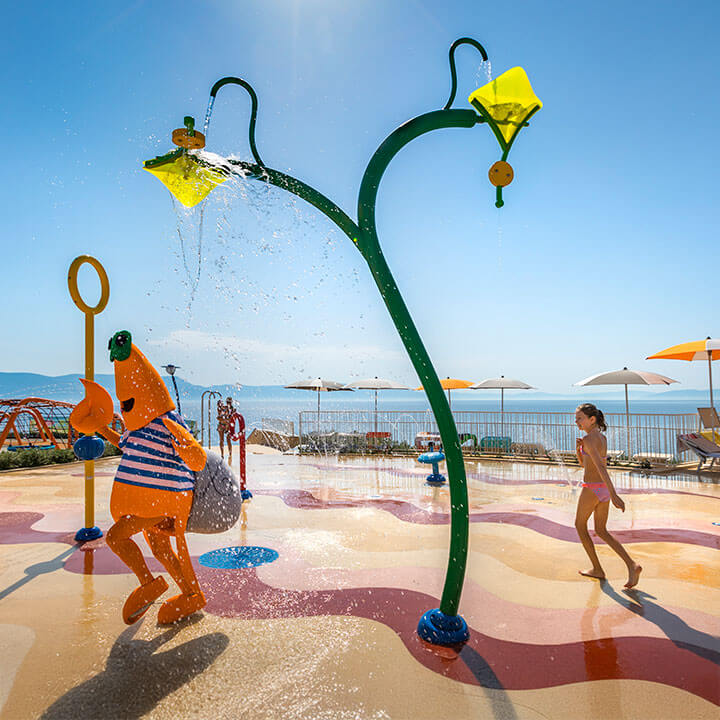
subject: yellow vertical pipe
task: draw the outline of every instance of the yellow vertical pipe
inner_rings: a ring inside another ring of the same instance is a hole
[[[75,304],[85,314],[85,378],[94,382],[94,316],[103,311],[107,304],[109,297],[109,282],[105,269],[97,259],[88,255],[80,255],[72,261],[68,274],[68,285],[70,294]],[[101,297],[96,306],[90,306],[85,302],[80,294],[77,281],[79,269],[85,263],[91,264],[98,274],[101,286]],[[94,528],[94,460],[84,461],[85,489],[85,508],[84,515],[85,529]]]
[[[94,460],[84,461],[85,489],[85,527],[90,528],[94,527]],[[85,378],[94,382],[94,313],[85,311]]]

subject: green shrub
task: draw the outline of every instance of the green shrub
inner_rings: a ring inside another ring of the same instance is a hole
[[[10,452],[10,451],[0,452],[0,470],[4,470],[20,468],[36,467],[46,465],[71,462],[76,459],[72,450],[64,449],[57,449],[43,450],[31,448],[30,449]]]

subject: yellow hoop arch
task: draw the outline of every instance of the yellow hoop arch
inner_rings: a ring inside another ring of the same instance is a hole
[[[109,284],[108,277],[104,268],[100,262],[94,257],[87,255],[80,255],[72,262],[68,272],[68,287],[72,300],[81,311],[87,314],[98,314],[104,310],[107,305],[109,298]],[[80,294],[77,282],[79,269],[85,263],[90,264],[97,271],[101,286],[101,297],[97,304],[93,308],[87,305]]]

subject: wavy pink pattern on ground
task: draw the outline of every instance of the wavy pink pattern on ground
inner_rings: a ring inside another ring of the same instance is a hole
[[[0,517],[0,544],[50,543],[56,542],[75,545],[74,532],[56,532],[40,531],[32,529],[32,525],[43,519],[44,514],[36,512],[1,512]]]
[[[288,506],[300,509],[322,509],[368,507],[389,512],[402,521],[420,524],[449,524],[450,516],[446,513],[431,513],[406,501],[390,499],[366,500],[320,500],[307,490],[287,490],[275,491],[258,489],[254,493],[258,495],[267,495],[280,497]],[[575,529],[542,517],[525,513],[497,512],[470,512],[470,522],[482,522],[508,524],[523,527],[553,538],[570,542],[580,542]],[[614,530],[613,535],[622,543],[653,542],[671,542],[703,546],[714,549],[720,549],[720,535],[692,530],[684,530],[672,528],[655,528],[632,530]],[[591,534],[596,543],[604,543],[591,529]]]
[[[397,633],[413,657],[430,670],[464,683],[502,690],[538,689],[591,680],[610,679],[631,679],[657,682],[688,691],[716,704],[720,704],[720,689],[717,682],[720,651],[683,641],[648,637],[607,638],[557,644],[524,643],[493,638],[472,628],[470,640],[460,648],[437,648],[421,641],[416,632],[417,622],[425,611],[438,605],[437,599],[420,591],[383,587],[317,590],[288,590],[271,586],[259,579],[257,569],[219,570],[198,566],[198,578],[208,600],[205,611],[221,617],[251,619],[275,619],[293,617],[344,616],[364,618],[385,624]],[[94,568],[88,570],[86,560],[75,553],[65,562],[65,569],[75,573],[94,574],[128,573],[128,569],[106,546],[94,551]],[[154,572],[162,571],[158,562],[151,558],[148,563]],[[656,611],[674,617],[661,607]]]
[[[383,623],[396,632],[413,656],[427,668],[461,682],[503,690],[537,689],[598,679],[633,679],[659,682],[688,691],[716,704],[720,704],[720,685],[717,681],[720,651],[703,646],[708,635],[687,627],[685,622],[660,606],[654,605],[655,623],[679,623],[703,640],[702,644],[648,637],[605,638],[558,644],[525,643],[493,638],[472,628],[470,640],[459,649],[436,648],[421,641],[415,632],[419,616],[438,603],[434,597],[418,591],[385,587],[318,590],[294,590],[278,589],[260,580],[255,569],[239,570],[215,570],[199,566],[198,576],[208,599],[207,612],[221,616],[259,619],[332,615],[355,616]],[[61,542],[70,544],[69,535],[34,531],[29,527],[43,515],[36,513],[2,513],[0,517],[0,542]],[[63,565],[67,571],[82,574],[129,574],[126,565],[100,540],[90,552],[74,552]],[[162,567],[153,557],[147,561],[153,572],[162,572]]]
[[[511,641],[526,641],[531,637],[533,643],[558,644],[609,637],[646,636],[679,640],[710,649],[718,649],[720,643],[716,635],[719,621],[717,617],[693,609],[663,605],[664,615],[657,609],[658,603],[641,591],[616,593],[610,581],[601,586],[597,581],[577,578],[576,583],[604,593],[613,603],[602,602],[598,595],[595,607],[556,608],[531,606],[497,596],[470,578],[465,581],[460,609],[468,624],[482,628],[491,637]],[[279,561],[257,568],[258,577],[267,584],[278,589],[307,590],[328,590],[381,587],[414,590],[435,596],[442,592],[446,570],[438,567],[390,567],[351,569],[337,568],[319,568],[294,555],[293,547],[274,543],[272,547],[280,553]]]
[[[385,624],[395,631],[416,660],[433,671],[465,683],[503,690],[537,689],[601,679],[630,679],[657,682],[688,691],[716,704],[720,704],[720,688],[717,681],[720,652],[682,642],[646,637],[609,638],[560,644],[530,644],[495,639],[471,628],[470,640],[458,650],[439,649],[421,641],[416,632],[418,619],[427,610],[438,605],[438,600],[421,592],[388,588],[356,588],[343,590],[293,591],[273,588],[260,580],[255,569],[236,571],[201,568],[198,574],[208,601],[205,611],[219,616],[261,619],[334,615],[361,617]]]

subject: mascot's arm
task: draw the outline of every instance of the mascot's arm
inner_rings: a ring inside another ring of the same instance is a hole
[[[162,418],[162,421],[172,436],[171,441],[176,451],[181,458],[190,469],[195,472],[199,472],[204,468],[206,461],[206,452],[188,430],[181,425],[167,418]]]
[[[96,430],[97,432],[112,444],[119,448],[119,442],[121,435],[108,426]]]
[[[98,432],[114,445],[118,444],[120,435],[110,428],[114,413],[112,397],[102,386],[95,382],[80,378],[85,388],[85,397],[73,410],[69,419],[72,426],[80,432],[89,435]]]

